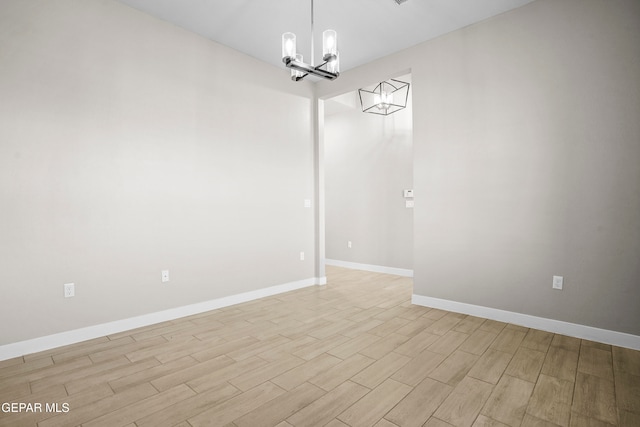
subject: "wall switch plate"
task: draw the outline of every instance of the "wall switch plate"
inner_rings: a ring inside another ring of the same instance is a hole
[[[553,276],[552,288],[554,289],[561,290],[563,289],[563,277],[561,276]]]
[[[303,261],[304,261],[305,257],[305,253],[304,252],[300,252],[300,260]]]
[[[347,247],[350,248],[352,248],[352,242],[350,241],[347,242]]]
[[[403,194],[404,198],[413,198],[414,196],[413,189],[405,189],[404,191],[403,189]]]
[[[311,200],[309,199],[305,199],[304,202],[304,207],[306,208],[310,208],[311,206]]]
[[[163,283],[168,282],[169,282],[169,270],[162,270],[161,273],[161,279]]]
[[[74,283],[68,283],[63,285],[64,289],[64,297],[67,298],[74,297],[75,295],[75,287]]]
[[[412,200],[406,200],[405,203],[405,207],[408,208],[413,208],[414,206],[414,201]]]

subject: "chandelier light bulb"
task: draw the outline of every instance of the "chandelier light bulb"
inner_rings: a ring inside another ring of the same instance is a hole
[[[337,56],[337,35],[336,31],[330,29],[323,32],[323,60],[328,61],[332,60],[333,58]]]
[[[374,100],[375,105],[377,109],[381,110],[383,109],[383,105],[381,100],[381,96],[379,95],[375,95]]]
[[[379,110],[386,110],[390,108],[390,106],[393,102],[393,95],[394,94],[383,91],[380,92],[382,93],[374,95],[374,102],[376,106]]]
[[[339,53],[337,53],[334,59],[329,60],[327,64],[327,69],[332,73],[338,74],[340,70],[339,69],[339,64],[340,60]]]
[[[282,56],[283,60],[287,58],[295,58],[296,54],[296,38],[295,33],[287,32],[282,35]]]
[[[303,77],[304,73],[295,69],[291,69],[291,79],[295,81],[299,80],[298,79]],[[296,54],[295,56],[295,60],[302,63],[303,61],[303,55],[301,54]]]

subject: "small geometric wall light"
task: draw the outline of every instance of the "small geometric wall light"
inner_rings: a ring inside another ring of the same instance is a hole
[[[360,89],[358,90],[363,112],[381,115],[388,115],[400,110],[406,108],[408,97],[410,84],[405,82],[394,79],[391,79],[380,83],[372,90]]]

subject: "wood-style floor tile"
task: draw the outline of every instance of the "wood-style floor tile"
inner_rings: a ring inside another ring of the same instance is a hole
[[[505,323],[489,319],[485,319],[479,327],[479,329],[498,334],[508,325]]]
[[[172,427],[189,418],[221,403],[239,394],[240,390],[225,382],[223,382],[214,387],[178,402],[174,402],[151,414],[136,419],[135,423],[137,427]]]
[[[596,419],[584,416],[584,415],[573,412],[571,415],[570,427],[612,427],[613,425]],[[629,426],[630,427],[635,427],[640,425],[636,423]],[[619,425],[622,427],[626,425],[622,421]]]
[[[461,351],[455,351],[452,355],[448,357],[435,369],[429,374],[429,377],[438,381],[454,386],[458,384],[463,379],[479,358],[479,356]]]
[[[453,389],[453,387],[428,378],[420,383],[391,410],[384,418],[398,426],[415,427],[421,426],[426,422],[445,399],[446,399]]]
[[[69,404],[69,412],[0,413],[1,427],[75,427],[79,426],[162,427],[324,426],[333,427],[373,426],[378,427],[640,427],[640,352],[486,319],[411,304],[412,286],[410,278],[329,266],[327,286],[310,287],[190,316],[0,362],[0,402],[17,402]]]
[[[296,357],[289,356],[289,357],[273,362],[267,364],[256,368],[229,380],[231,384],[243,391],[249,390],[263,383],[304,363],[304,360]]]
[[[586,347],[584,346],[590,347],[599,348],[598,349],[611,352],[612,350],[612,346],[608,344],[601,343],[593,341],[582,339],[581,342],[581,347]]]
[[[505,327],[498,335],[489,348],[499,351],[507,353],[514,354],[517,350],[522,342],[527,333],[522,330],[516,330]]]
[[[511,427],[508,425],[500,422],[485,416],[485,415],[480,414],[476,419],[472,426],[473,427]]]
[[[327,370],[309,379],[309,382],[327,391],[332,390],[375,362],[374,359],[359,354],[355,354]]]
[[[619,427],[635,427],[640,426],[640,413],[634,413],[627,411],[623,410],[619,410],[619,421],[620,419]]]
[[[430,352],[429,350],[425,350],[415,357],[403,367],[394,373],[393,377],[391,378],[409,385],[414,386],[421,382],[446,359],[446,356],[436,353]]]
[[[139,373],[161,365],[155,358],[150,358],[141,361],[121,366],[97,373],[93,373],[84,378],[80,378],[70,381],[65,382],[65,387],[69,395],[80,393],[99,385],[123,378],[136,375]],[[32,391],[35,389],[32,384]]]
[[[352,427],[366,427],[374,425],[380,419],[412,390],[412,387],[398,382],[391,379],[388,379],[381,384],[343,412],[337,418]]]
[[[469,377],[465,377],[454,389],[434,413],[434,417],[446,422],[457,427],[467,427],[471,426],[492,392],[493,386],[485,382]]]
[[[613,373],[612,356],[610,351],[606,351],[595,347],[583,345],[580,350],[578,362],[578,371],[586,374],[593,375],[609,380],[613,380]]]
[[[359,385],[350,381],[346,381],[298,412],[288,418],[288,422],[295,427],[304,427],[330,425],[328,423],[338,415],[358,401],[371,391],[367,388]],[[344,424],[336,420],[334,424]]]
[[[376,335],[381,337],[385,337],[392,333],[396,331],[403,326],[409,323],[410,320],[398,317],[394,317],[371,329],[367,332],[370,334]]]
[[[471,369],[468,374],[471,377],[493,384],[497,384],[497,383],[512,359],[510,354],[495,350],[488,349],[479,359]]]
[[[554,334],[552,341],[550,345],[551,347],[555,347],[560,348],[567,351],[578,352],[580,348],[581,344],[581,340],[578,338],[571,337],[564,335]]]
[[[472,427],[510,427],[510,426],[485,416],[485,415],[480,414],[476,419],[473,424]]]
[[[327,351],[327,353],[342,359],[345,359],[368,347],[381,339],[381,337],[366,333],[357,337],[349,339],[345,342]]]
[[[305,360],[310,360],[326,352],[330,352],[335,348],[352,340],[348,337],[343,335],[336,335],[323,340],[318,340],[314,338],[317,341],[304,346],[300,349],[293,352],[294,356],[301,358]],[[356,351],[351,354],[354,354],[358,351]],[[375,339],[379,339],[376,336]]]
[[[62,414],[49,418],[38,423],[38,427],[64,427],[80,425],[115,411],[152,396],[159,393],[156,389],[147,382],[138,386],[133,387],[116,394],[114,394],[84,406],[76,408],[71,407],[68,413]]]
[[[476,330],[462,343],[459,349],[464,351],[470,353],[478,355],[482,355],[492,343],[498,335],[497,334],[481,330]]]
[[[469,335],[460,332],[452,331],[448,331],[427,348],[433,352],[442,354],[447,356],[453,353],[469,336]]]
[[[640,376],[640,351],[633,350],[619,347],[613,347],[612,350],[614,369],[619,372]]]
[[[497,384],[481,412],[485,416],[503,423],[510,426],[519,426],[524,416],[531,395],[534,388],[534,383],[526,381],[506,375],[504,375]]]
[[[521,344],[522,347],[546,353],[551,343],[554,334],[552,333],[534,329],[530,329],[527,333]]]
[[[229,423],[260,407],[260,406],[275,399],[286,392],[269,381],[266,381],[251,389],[206,410],[197,415],[192,417],[187,420],[192,427],[215,426],[221,426]]]
[[[559,427],[559,425],[539,418],[535,417],[528,413],[526,413],[522,423],[520,427]]]
[[[379,420],[373,427],[398,427],[396,424],[392,423],[387,420],[383,418]]]
[[[101,416],[83,424],[83,426],[90,427],[110,427],[133,422],[138,419],[152,414],[168,406],[186,399],[195,395],[196,393],[186,385],[182,384],[175,387],[138,401],[119,410]]]
[[[548,351],[540,373],[550,376],[565,380],[574,381],[576,376],[576,372],[579,354],[578,352],[570,351],[560,347],[551,346]]]
[[[394,350],[396,352],[410,357],[414,357],[441,338],[440,336],[431,333],[426,331],[422,331],[415,335],[407,341]]]
[[[388,378],[405,365],[411,360],[409,357],[393,352],[391,352],[381,359],[375,362],[351,378],[351,380],[371,389],[376,387]]]
[[[432,417],[424,424],[424,426],[422,427],[452,427],[452,425],[436,418]]]
[[[342,362],[342,359],[327,354],[323,354],[317,357],[283,373],[271,379],[272,382],[285,390],[291,390],[299,386],[308,380],[327,371],[331,368]]]
[[[631,375],[631,374],[624,375],[620,374],[616,374],[615,383],[615,394],[617,401],[617,407],[622,410],[640,414],[640,376]]]
[[[239,427],[271,427],[285,420],[293,414],[306,407],[325,394],[323,390],[311,384],[305,382],[293,389],[264,404],[232,422]]]
[[[593,418],[613,424],[617,424],[617,415],[615,399],[614,382],[598,377],[577,372],[574,396],[572,411],[579,413],[588,417]]]
[[[271,364],[268,362],[258,357],[253,357],[229,365],[215,371],[210,372],[188,381],[187,384],[188,385],[197,392],[202,392],[218,386],[220,383],[227,382],[247,373],[252,372],[256,372],[261,367]],[[286,361],[289,358],[282,358]],[[293,359],[297,362],[297,359]],[[276,363],[275,361],[270,363]]]
[[[485,319],[473,316],[467,316],[461,320],[458,324],[456,324],[453,330],[464,333],[469,334],[469,335],[476,331],[485,321]],[[498,332],[494,333],[497,335]]]
[[[360,354],[370,357],[377,360],[385,356],[389,353],[393,351],[409,339],[409,337],[395,333],[391,333],[385,337],[365,348],[359,351]]]
[[[421,332],[436,321],[422,316],[412,321],[395,331],[398,334],[403,335],[408,337],[412,337]]]
[[[511,360],[505,372],[508,375],[522,379],[531,382],[535,383],[543,365],[546,353],[528,348],[522,347],[521,346]]]
[[[171,373],[151,381],[151,384],[160,391],[163,391],[178,385],[207,374],[235,363],[234,360],[224,355],[206,361]]]
[[[573,398],[574,386],[574,382],[541,374],[536,384],[527,408],[527,413],[535,417],[555,424],[561,426],[568,426],[571,412],[571,406]]]
[[[445,313],[445,315],[430,325],[425,330],[433,334],[442,336],[455,327],[466,316],[455,313],[450,313]]]

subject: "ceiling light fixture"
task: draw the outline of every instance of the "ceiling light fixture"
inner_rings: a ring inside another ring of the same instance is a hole
[[[373,90],[361,89],[358,90],[363,112],[381,115],[389,115],[402,109],[406,108],[408,98],[410,83],[392,79],[379,83]]]
[[[323,33],[323,54],[322,58],[324,62],[318,66],[314,66],[314,27],[314,11],[313,0],[311,0],[311,64],[304,63],[302,54],[297,53],[296,48],[296,37],[294,33],[287,32],[282,35],[282,59],[286,66],[291,69],[291,79],[295,81],[300,81],[309,74],[330,80],[336,79],[339,75],[339,54],[337,48],[337,33],[333,30],[325,30]]]

